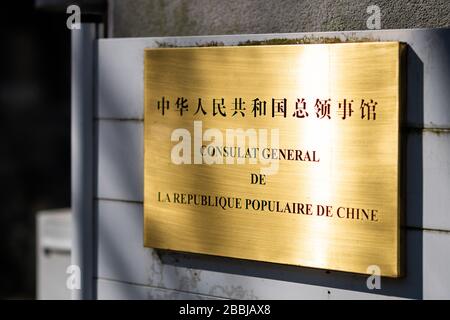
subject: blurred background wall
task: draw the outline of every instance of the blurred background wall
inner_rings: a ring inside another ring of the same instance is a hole
[[[32,0],[0,2],[0,130],[0,261],[0,298],[33,298],[35,290],[35,213],[42,209],[65,207],[70,205],[70,35],[65,25],[66,14],[36,11]]]

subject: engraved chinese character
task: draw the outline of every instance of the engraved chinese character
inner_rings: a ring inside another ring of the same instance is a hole
[[[338,113],[344,121],[347,118],[351,117],[351,116],[354,111],[352,108],[352,106],[353,100],[348,101],[347,99],[343,99],[343,101],[338,103]]]
[[[266,115],[266,101],[263,101],[258,98],[252,100],[252,110],[251,112],[253,113],[254,117]]]
[[[282,116],[286,118],[287,108],[287,100],[286,98],[280,99],[276,99],[272,98],[272,117],[278,116]]]
[[[242,101],[242,98],[235,98],[233,105],[234,107],[232,116],[234,116],[239,113],[244,117],[245,116],[244,112],[246,109],[242,106],[246,103]]]
[[[316,99],[316,102],[314,108],[316,110],[316,114],[317,118],[321,119],[326,117],[329,119],[331,119],[330,112],[330,103],[331,99],[323,99],[325,100]]]
[[[197,109],[194,114],[195,115],[200,111],[204,114],[202,115],[206,115],[207,113],[204,109],[202,105],[202,101],[201,98],[198,98],[198,104]]]
[[[224,98],[220,98],[222,99],[213,99],[213,116],[217,115],[219,113],[224,117],[226,117],[225,107],[224,102]],[[223,112],[222,110],[223,108]]]
[[[368,101],[367,101],[363,99],[361,101],[361,108],[360,106],[361,112],[361,119],[374,120],[376,120],[376,110],[377,102],[376,102],[371,99]]]
[[[303,118],[308,117],[308,113],[306,110],[306,100],[303,98],[299,99],[298,97],[297,100],[295,104],[295,111],[292,116],[298,118]]]
[[[176,111],[180,112],[180,116],[184,115],[183,114],[183,111],[187,112],[188,110],[188,106],[187,102],[188,100],[186,98],[182,97],[178,97],[177,101],[176,102]]]
[[[169,100],[166,100],[165,97],[162,97],[161,101],[158,101],[157,104],[157,109],[161,111],[161,112],[164,117],[165,111],[169,109]]]

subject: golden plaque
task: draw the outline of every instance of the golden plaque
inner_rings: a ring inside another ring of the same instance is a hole
[[[166,48],[145,49],[144,208],[144,245],[148,247],[359,273],[372,273],[375,267],[383,276],[400,277],[400,138],[401,64],[404,46],[398,42],[369,42],[361,43],[219,47]]]

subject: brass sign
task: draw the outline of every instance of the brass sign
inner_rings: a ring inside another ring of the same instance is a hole
[[[399,119],[401,100],[400,66],[403,46],[397,42],[269,46],[171,48],[145,49],[144,245],[150,247],[360,273],[372,273],[375,267],[385,276],[396,277],[400,276],[399,205]]]

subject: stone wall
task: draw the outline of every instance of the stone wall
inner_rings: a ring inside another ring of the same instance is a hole
[[[450,1],[446,0],[293,0],[156,0],[152,1],[144,0],[109,0],[110,18],[110,35],[117,37],[181,36],[192,35],[243,34],[301,32],[356,30],[367,30],[366,23],[369,16],[367,9],[369,5],[379,5],[381,12],[381,29],[388,29],[450,27]]]

